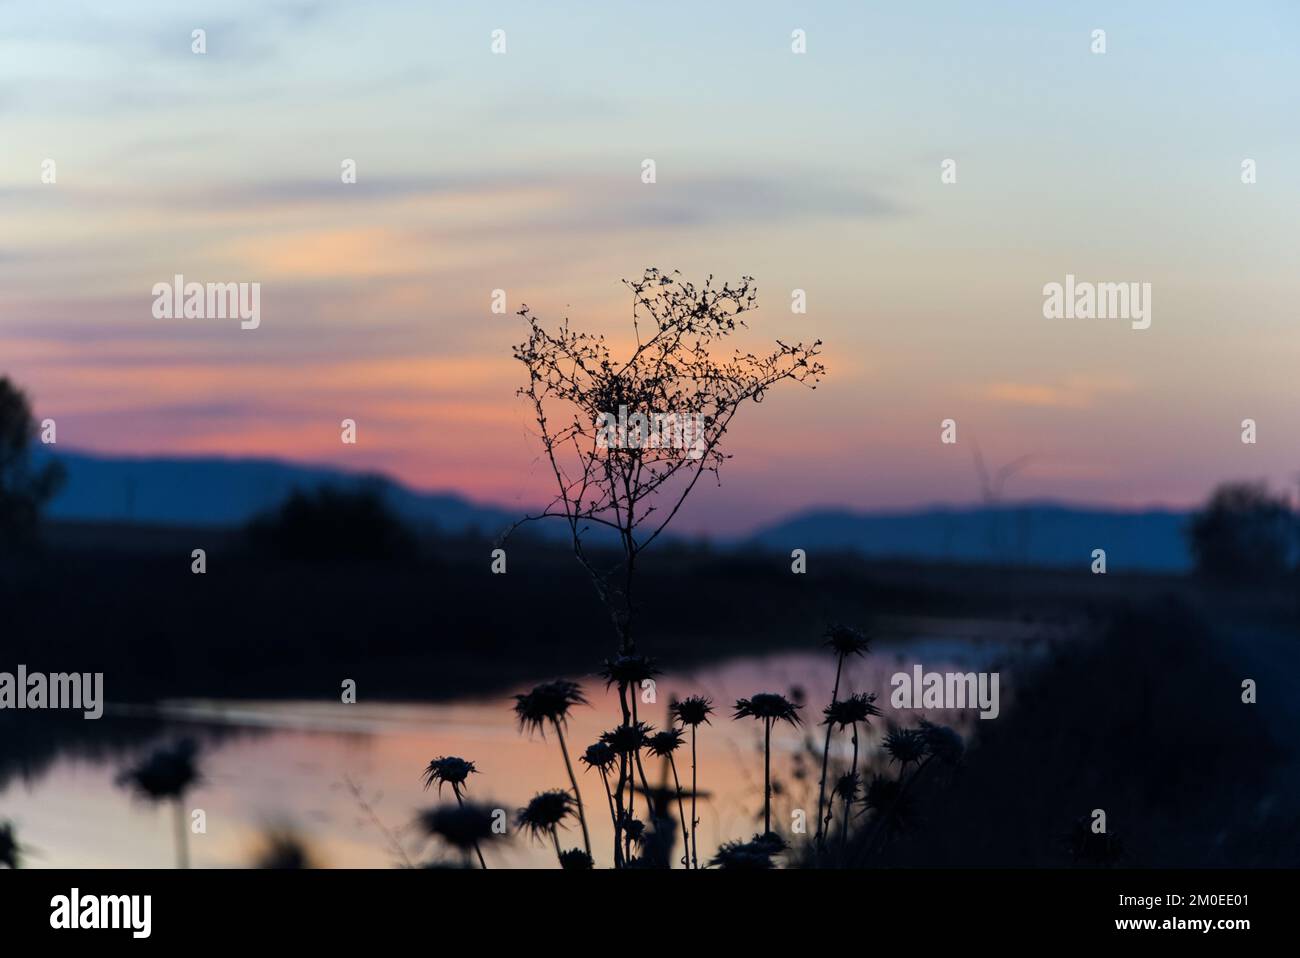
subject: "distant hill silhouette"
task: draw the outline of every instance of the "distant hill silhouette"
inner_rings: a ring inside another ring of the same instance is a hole
[[[459,533],[477,530],[493,536],[512,521],[516,514],[498,508],[477,505],[456,494],[415,492],[386,477],[268,459],[204,457],[198,458],[110,458],[77,453],[59,453],[56,458],[67,468],[67,484],[46,510],[53,519],[151,523],[193,526],[234,526],[280,505],[295,488],[312,489],[328,484],[347,488],[377,482],[391,508],[406,521],[418,526],[435,526],[443,532]]]
[[[857,513],[846,510],[820,510],[798,514],[746,536],[714,542],[719,546],[763,547],[787,553],[794,548],[851,550],[870,557],[1003,562],[1087,567],[1093,548],[1106,548],[1109,570],[1185,571],[1192,566],[1183,532],[1190,513],[1160,509],[1132,512],[1046,503],[1027,503],[997,507],[933,507],[909,511]],[[294,488],[311,489],[327,484],[351,487],[368,482],[379,483],[391,508],[408,523],[453,534],[479,531],[492,537],[518,518],[523,511],[476,503],[458,494],[414,491],[386,477],[269,459],[223,458],[116,458],[77,453],[58,454],[67,471],[67,484],[47,510],[52,519],[201,526],[236,526],[280,504]],[[535,531],[557,536],[567,531],[559,521],[533,525]]]
[[[1037,502],[995,507],[934,507],[910,511],[869,513],[829,510],[806,512],[759,530],[751,539],[756,544],[789,553],[793,548],[851,550],[870,557],[922,558],[943,560],[1020,562],[1036,565],[1089,567],[1093,549],[1106,549],[1108,571],[1139,570],[1181,572],[1190,569],[1191,561],[1183,531],[1190,513],[1159,508],[1132,512]]]

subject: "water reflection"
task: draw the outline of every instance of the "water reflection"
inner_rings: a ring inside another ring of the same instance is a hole
[[[247,866],[265,851],[267,833],[292,829],[307,843],[314,863],[338,867],[393,867],[403,860],[426,861],[438,851],[410,827],[415,810],[437,802],[436,792],[422,792],[421,772],[434,755],[460,755],[475,762],[480,772],[469,783],[469,795],[514,813],[533,793],[568,782],[555,742],[518,733],[511,711],[511,694],[434,705],[370,704],[360,703],[185,701],[147,710],[116,708],[98,722],[78,722],[54,757],[14,765],[8,741],[0,768],[0,817],[15,821],[31,867],[167,867],[174,855],[167,811],[142,804],[113,783],[117,772],[142,749],[183,733],[201,741],[203,782],[190,793],[189,806],[205,812],[207,833],[191,837],[194,867]],[[724,841],[754,834],[762,811],[761,730],[755,723],[730,721],[731,703],[760,690],[803,695],[806,728],[773,731],[774,825],[788,833],[792,808],[815,809],[820,741],[816,726],[833,682],[833,659],[826,654],[792,653],[718,663],[687,676],[661,676],[652,701],[641,704],[641,718],[661,727],[671,698],[704,693],[718,704],[712,725],[701,727],[698,745],[701,861]],[[1004,714],[1014,695],[1014,673],[1027,646],[1019,640],[962,638],[913,640],[847,663],[843,691],[875,691],[884,714],[862,742],[869,762],[887,720],[911,725],[926,712],[896,714],[889,705],[889,676],[920,662],[929,670],[1001,669]],[[591,678],[583,686],[592,707],[574,709],[567,740],[576,755],[618,720],[617,694]],[[598,774],[579,771],[598,867],[611,862],[612,831]],[[489,866],[554,866],[554,851],[519,836],[485,850]],[[969,732],[975,713],[943,712],[929,717]],[[653,786],[671,779],[656,761],[645,768]],[[582,844],[576,824],[561,836],[566,848]],[[679,773],[689,783],[690,756],[680,751]],[[847,763],[849,742],[843,735],[834,754]]]

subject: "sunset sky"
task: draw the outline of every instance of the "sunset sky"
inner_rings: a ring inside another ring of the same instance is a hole
[[[702,488],[684,527],[731,533],[806,507],[888,508],[976,499],[973,445],[994,465],[1032,455],[1007,496],[1129,506],[1194,503],[1223,478],[1265,478],[1288,485],[1300,467],[1300,340],[1295,236],[1300,197],[1300,11],[1295,4],[767,3],[582,3],[582,17],[551,17],[549,3],[0,3],[0,369],[29,391],[39,416],[57,419],[60,446],[109,454],[256,455],[388,471],[409,485],[511,506],[536,505],[550,492],[509,348],[524,335],[517,307],[618,336],[629,327],[630,299],[620,280],[653,265],[695,278],[755,276],[760,307],[740,345],[823,338],[828,376],[818,390],[781,389],[738,421],[722,491]],[[241,331],[236,320],[155,320],[150,288],[178,273],[198,282],[260,282],[261,328]],[[1152,328],[1134,331],[1125,320],[1045,320],[1042,287],[1071,275],[1093,282],[1150,282]],[[359,445],[339,443],[340,419],[358,421]],[[958,420],[959,444],[940,445],[942,419]],[[492,289],[506,289],[510,315],[489,312]],[[1258,445],[1240,443],[1241,420],[1258,420]],[[207,55],[191,53],[192,29],[207,30]],[[807,290],[808,314],[791,314],[793,289]],[[356,160],[358,183],[340,183],[340,163]],[[793,29],[807,31],[807,54],[791,54]],[[1258,183],[1240,182],[1244,158],[1257,161]],[[1090,53],[1092,30],[1106,30],[1107,53]],[[506,31],[507,54],[490,52],[492,30]],[[940,183],[944,159],[957,161],[957,183]],[[656,160],[658,182],[641,183],[643,159]],[[43,160],[57,163],[57,183],[41,183]]]

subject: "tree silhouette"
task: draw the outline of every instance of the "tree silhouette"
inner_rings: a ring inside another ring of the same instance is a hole
[[[1292,552],[1295,530],[1295,518],[1288,500],[1283,494],[1274,495],[1264,482],[1226,483],[1216,488],[1204,508],[1192,517],[1187,530],[1190,547],[1198,570],[1211,577],[1231,581],[1260,581],[1278,577],[1286,571]]]
[[[26,395],[6,377],[0,377],[0,550],[11,545],[28,545],[34,537],[42,508],[58,490],[64,479],[64,470],[54,462],[37,469],[31,462],[31,442],[37,428]]]
[[[746,325],[739,316],[756,308],[757,292],[751,277],[743,277],[739,285],[715,287],[711,275],[701,287],[650,267],[638,281],[624,281],[633,294],[634,347],[625,362],[616,360],[604,335],[571,331],[567,320],[553,333],[525,305],[519,312],[530,328],[528,339],[514,348],[514,355],[528,370],[528,383],[518,391],[531,402],[546,458],[557,484],[557,497],[544,511],[520,521],[559,517],[568,523],[573,549],[610,613],[624,656],[636,651],[632,632],[634,575],[638,557],[664,531],[706,470],[716,476],[727,457],[720,446],[737,413],[747,401],[761,402],[769,389],[786,379],[815,386],[825,369],[817,358],[822,343],[788,345],[777,339],[775,348],[762,355],[734,350],[729,356],[716,356],[721,341]],[[598,567],[588,549],[587,534],[595,527],[617,538],[620,555],[612,566]],[[610,420],[620,423],[611,443]]]

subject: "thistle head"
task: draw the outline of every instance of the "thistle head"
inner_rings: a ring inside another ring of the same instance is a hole
[[[834,785],[834,795],[847,804],[851,804],[857,800],[860,786],[860,776],[855,772],[842,774]]]
[[[648,739],[653,732],[653,727],[644,722],[638,722],[619,726],[609,731],[602,733],[600,741],[611,748],[619,755],[630,755],[645,747]]]
[[[875,694],[857,693],[845,699],[834,701],[823,710],[824,718],[822,725],[838,726],[841,730],[859,723],[868,723],[869,717],[881,715],[880,711],[874,704]]]
[[[672,703],[671,710],[673,717],[684,726],[696,727],[700,724],[710,724],[708,717],[714,709],[711,702],[707,697],[697,695]]]
[[[882,744],[891,757],[891,761],[896,761],[905,766],[909,763],[918,762],[926,753],[926,738],[920,730],[907,728],[892,728]]]
[[[645,822],[635,818],[630,817],[624,812],[620,814],[620,825],[621,829],[633,843],[640,845],[645,835]]]
[[[620,685],[639,686],[641,682],[652,678],[660,673],[653,658],[637,654],[622,655],[606,660],[599,674],[606,679],[607,687],[616,684]]]
[[[920,722],[919,731],[925,743],[926,752],[947,765],[956,765],[961,759],[964,753],[964,742],[959,733],[949,727],[935,724],[924,720]]]
[[[184,739],[172,746],[159,749],[151,754],[139,764],[123,772],[118,778],[118,783],[133,789],[139,794],[152,801],[177,798],[200,780],[195,761],[198,746],[192,739]]]
[[[587,748],[579,760],[589,767],[605,772],[610,769],[617,760],[619,754],[605,742],[597,742]]]
[[[763,836],[756,836],[748,842],[734,841],[721,845],[710,862],[710,866],[730,870],[764,870],[773,868],[773,857],[786,848],[786,843],[773,832]]]
[[[463,803],[444,805],[420,812],[416,822],[426,835],[439,837],[449,845],[463,852],[468,852],[478,844],[499,836],[493,830],[493,812],[487,805],[467,801]]]
[[[786,697],[777,693],[757,693],[751,697],[737,700],[733,719],[748,717],[770,721],[786,721],[793,725],[799,725],[798,706],[789,701]]]
[[[440,793],[444,784],[452,785],[454,793],[459,794],[459,790],[465,783],[469,775],[478,771],[473,762],[452,756],[441,756],[432,760],[423,773],[424,788],[426,792],[436,781]]]
[[[683,743],[684,733],[680,728],[673,727],[654,734],[647,739],[646,746],[652,755],[659,757],[668,757]]]
[[[583,849],[573,848],[561,852],[559,857],[562,870],[592,870],[594,865],[592,858]]]
[[[535,795],[524,808],[519,810],[517,818],[518,825],[528,831],[533,838],[549,836],[550,831],[563,823],[564,819],[573,814],[574,800],[568,792],[561,790],[551,790]]]
[[[579,685],[568,680],[557,680],[536,686],[529,693],[514,695],[516,702],[514,709],[521,728],[544,733],[546,724],[550,722],[561,726],[567,719],[569,709],[575,704],[588,704]]]
[[[846,658],[852,655],[864,656],[869,650],[869,639],[861,630],[840,624],[836,624],[829,627],[824,634],[825,638],[824,645],[830,648],[840,657]]]

